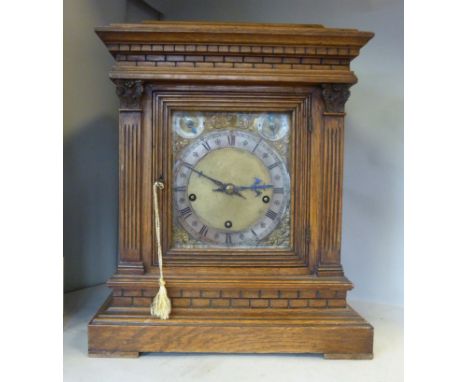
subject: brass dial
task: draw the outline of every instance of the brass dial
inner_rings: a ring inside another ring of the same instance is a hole
[[[223,245],[245,245],[254,244],[266,236],[275,228],[284,212],[289,199],[289,177],[285,164],[275,150],[262,138],[246,132],[225,130],[208,134],[188,146],[181,154],[175,165],[175,182],[174,186],[176,206],[179,223],[191,236],[201,241]]]

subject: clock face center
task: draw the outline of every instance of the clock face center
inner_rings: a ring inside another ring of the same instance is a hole
[[[195,194],[198,198],[190,205],[194,213],[201,220],[196,226],[205,225],[209,228],[223,231],[227,228],[239,230],[246,230],[266,214],[268,207],[256,193],[249,188],[252,184],[255,178],[260,179],[262,184],[270,186],[269,188],[258,190],[263,195],[272,196],[272,179],[267,167],[261,160],[248,151],[230,147],[224,147],[209,152],[201,158],[197,158],[192,162],[193,169],[187,169],[186,185],[188,194]],[[200,146],[196,142],[192,148],[195,152],[202,152]],[[226,220],[235,223],[232,228],[225,225]]]
[[[233,184],[227,184],[225,188],[225,192],[229,195],[232,195],[234,193],[235,187]]]

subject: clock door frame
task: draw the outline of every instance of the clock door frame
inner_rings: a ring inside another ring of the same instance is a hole
[[[314,86],[309,87],[267,86],[226,86],[204,85],[193,86],[182,85],[162,85],[147,83],[143,103],[143,136],[147,137],[143,149],[142,177],[144,186],[141,195],[143,199],[151,200],[151,186],[155,180],[163,180],[167,186],[160,194],[160,206],[162,221],[162,244],[164,260],[170,274],[173,268],[176,273],[192,272],[191,267],[205,267],[208,273],[232,272],[237,268],[241,274],[259,271],[292,274],[309,274],[315,271],[318,264],[319,223],[321,166],[320,161],[320,120],[312,121],[318,114],[311,111],[321,107],[320,89]],[[268,112],[286,112],[291,114],[290,178],[291,182],[291,249],[173,249],[170,244],[173,220],[174,220],[172,205],[173,196],[171,187],[174,161],[173,157],[171,116],[174,111],[197,111]],[[142,204],[141,224],[144,232],[151,233],[141,236],[142,259],[146,271],[151,273],[157,272],[157,258],[154,238],[153,211],[153,202]]]

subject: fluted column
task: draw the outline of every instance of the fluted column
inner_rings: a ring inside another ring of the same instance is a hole
[[[141,100],[144,88],[142,81],[138,80],[115,80],[116,92],[120,99],[119,120],[119,256],[118,273],[142,274],[144,270],[141,249],[141,179],[142,115]]]
[[[341,263],[342,206],[343,181],[344,125],[344,107],[350,93],[348,84],[323,84],[322,88],[323,110],[323,119],[322,174],[323,178],[322,183],[321,229],[321,245],[320,258],[316,273],[320,276],[343,276],[343,269]]]

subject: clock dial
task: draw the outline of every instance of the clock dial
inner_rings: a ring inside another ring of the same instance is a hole
[[[203,117],[197,114],[193,115],[187,115],[183,113],[175,112],[173,116],[175,131],[178,135],[184,138],[194,138],[199,136],[203,131],[205,122]]]
[[[272,141],[276,141],[281,139],[288,133],[289,129],[289,120],[287,115],[276,115],[271,113],[269,114],[265,114],[258,117],[256,122],[257,124],[258,133],[263,137],[267,139]]]
[[[203,242],[225,246],[237,246],[254,245],[270,234],[280,222],[289,202],[289,177],[285,163],[275,149],[260,136],[243,131],[225,130],[206,134],[189,145],[181,152],[175,165],[174,189],[176,214],[180,225],[195,239]]]

